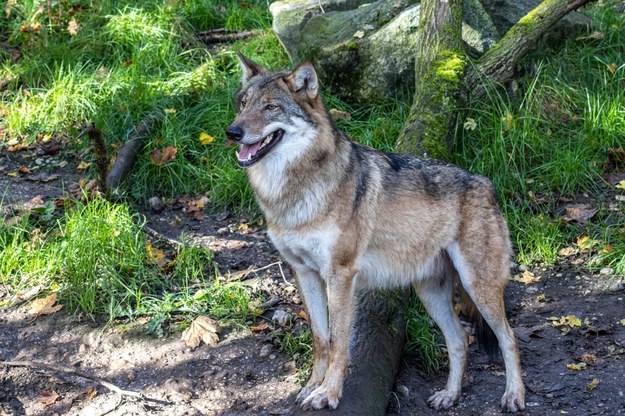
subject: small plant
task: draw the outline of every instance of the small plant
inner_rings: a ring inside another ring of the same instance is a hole
[[[405,346],[406,351],[416,352],[424,369],[429,373],[434,373],[440,370],[444,365],[444,358],[443,353],[439,345],[439,334],[437,330],[433,329],[430,317],[414,292],[410,298],[407,314],[407,321],[406,330],[407,340]]]
[[[287,354],[293,360],[297,363],[298,373],[298,379],[302,385],[309,379],[312,368],[313,357],[312,332],[308,326],[301,326],[295,331],[288,330],[286,331],[278,331],[273,334],[279,344],[280,350]]]

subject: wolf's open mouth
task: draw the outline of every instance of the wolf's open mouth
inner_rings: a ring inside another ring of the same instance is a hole
[[[282,138],[284,134],[284,130],[278,129],[255,143],[250,145],[245,144],[241,144],[239,153],[237,151],[238,164],[242,167],[249,167],[264,157]]]

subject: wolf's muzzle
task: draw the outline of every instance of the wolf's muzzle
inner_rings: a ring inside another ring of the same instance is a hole
[[[230,125],[226,131],[226,136],[231,140],[236,142],[240,141],[243,137],[244,133],[243,129],[236,125]]]

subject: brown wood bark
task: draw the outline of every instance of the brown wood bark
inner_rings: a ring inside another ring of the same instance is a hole
[[[113,166],[106,177],[106,187],[108,191],[113,191],[121,182],[134,164],[137,153],[144,143],[144,140],[150,133],[160,119],[160,114],[151,114],[139,123],[135,129],[131,132],[127,141],[119,152],[115,162]]]

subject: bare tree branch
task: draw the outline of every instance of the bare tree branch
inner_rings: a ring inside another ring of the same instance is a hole
[[[506,33],[502,39],[479,59],[475,66],[471,67],[467,72],[465,83],[468,92],[471,97],[481,97],[485,92],[485,83],[503,83],[509,81],[513,78],[515,68],[521,58],[534,48],[538,40],[557,22],[568,13],[588,3],[593,0],[546,0],[526,15]]]

